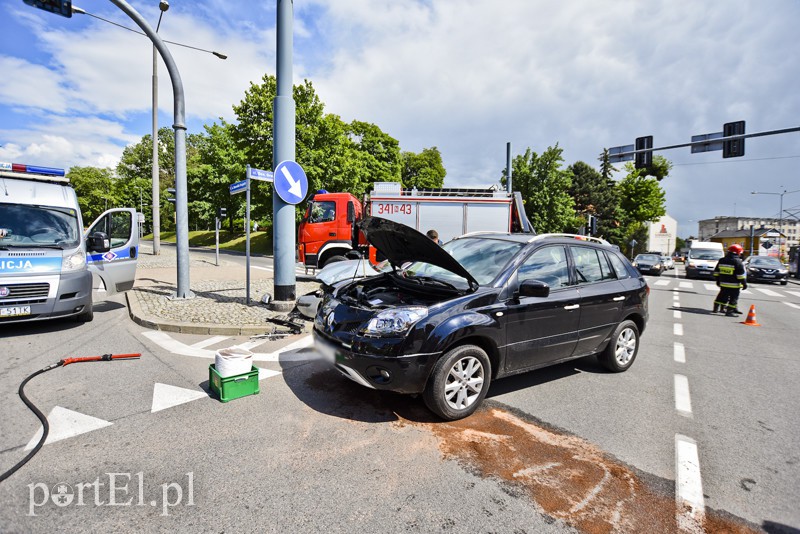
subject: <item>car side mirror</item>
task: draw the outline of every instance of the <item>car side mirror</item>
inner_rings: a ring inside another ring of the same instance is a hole
[[[347,223],[351,224],[355,222],[356,216],[355,211],[355,207],[353,202],[348,202],[347,207]]]
[[[103,232],[96,232],[88,236],[87,241],[87,250],[91,252],[108,252],[111,248],[111,243],[109,237]]]
[[[544,298],[549,296],[550,288],[546,283],[539,280],[525,280],[520,284],[519,291],[520,297],[535,297]]]

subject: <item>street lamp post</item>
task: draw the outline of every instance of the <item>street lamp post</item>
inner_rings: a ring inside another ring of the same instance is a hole
[[[783,216],[783,195],[790,194],[800,192],[800,189],[791,191],[785,189],[781,192],[762,192],[752,191],[751,194],[756,195],[776,195],[780,197],[779,218],[779,238],[779,251],[780,259],[782,259],[784,255],[783,246],[783,230],[782,226]]]
[[[153,203],[152,210],[153,238],[153,255],[160,255],[160,193],[158,155],[159,146],[158,139],[158,75],[157,77],[158,55],[155,44],[153,44],[152,51],[153,68],[152,79],[152,197]],[[158,33],[163,15],[169,8],[169,3],[165,0],[160,0],[159,4],[160,12],[156,29],[156,33]]]
[[[158,105],[157,48],[154,43],[153,48],[152,100],[152,203],[153,251],[154,255],[160,254],[160,194],[158,154],[159,147],[158,140],[158,120],[157,115]],[[72,12],[89,16],[138,34],[148,36],[145,32],[138,31],[86,11],[73,5]],[[209,53],[224,61],[228,56],[222,53],[168,40],[161,40],[162,42]],[[160,0],[159,4],[160,12],[159,18],[155,32],[158,32],[163,15],[169,8],[167,0]]]

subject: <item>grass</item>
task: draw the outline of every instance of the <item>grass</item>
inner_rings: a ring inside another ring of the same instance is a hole
[[[219,233],[219,243],[220,250],[225,250],[246,253],[246,237],[244,233],[237,233],[231,234],[230,232],[221,230]],[[265,232],[251,232],[250,236],[251,254],[255,254],[272,255],[272,237]],[[189,231],[189,246],[215,248],[215,231]],[[175,232],[170,232],[162,231],[160,235],[160,242],[175,243]],[[152,240],[152,234],[144,235],[143,239],[148,240]]]

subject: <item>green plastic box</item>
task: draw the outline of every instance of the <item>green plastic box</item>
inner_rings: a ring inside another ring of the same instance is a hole
[[[227,402],[231,400],[259,393],[259,371],[257,367],[253,366],[250,372],[229,377],[221,377],[217,371],[214,364],[209,365],[209,381],[211,390],[217,394],[221,402]]]

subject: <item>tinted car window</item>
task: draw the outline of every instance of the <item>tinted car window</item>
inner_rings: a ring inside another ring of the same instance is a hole
[[[523,244],[518,242],[481,238],[463,238],[447,242],[442,248],[453,256],[472,276],[479,284],[484,285],[491,283],[500,273],[502,269],[519,251]],[[442,278],[456,285],[463,285],[464,279],[457,275],[440,267],[427,263],[417,262],[407,269],[415,274]]]
[[[618,279],[622,279],[629,278],[630,274],[628,270],[624,261],[620,257],[613,253],[609,253],[608,256],[615,271]]]
[[[582,247],[571,247],[579,284],[598,282],[603,280],[603,271],[599,257],[596,250],[592,248]]]
[[[520,283],[527,280],[538,280],[546,283],[549,287],[554,288],[569,286],[569,273],[566,252],[563,246],[549,246],[538,249],[531,254],[520,267],[518,271],[518,280]]]
[[[755,266],[762,266],[766,267],[779,268],[783,267],[783,265],[777,258],[769,257],[755,257],[750,260],[750,265]]]

